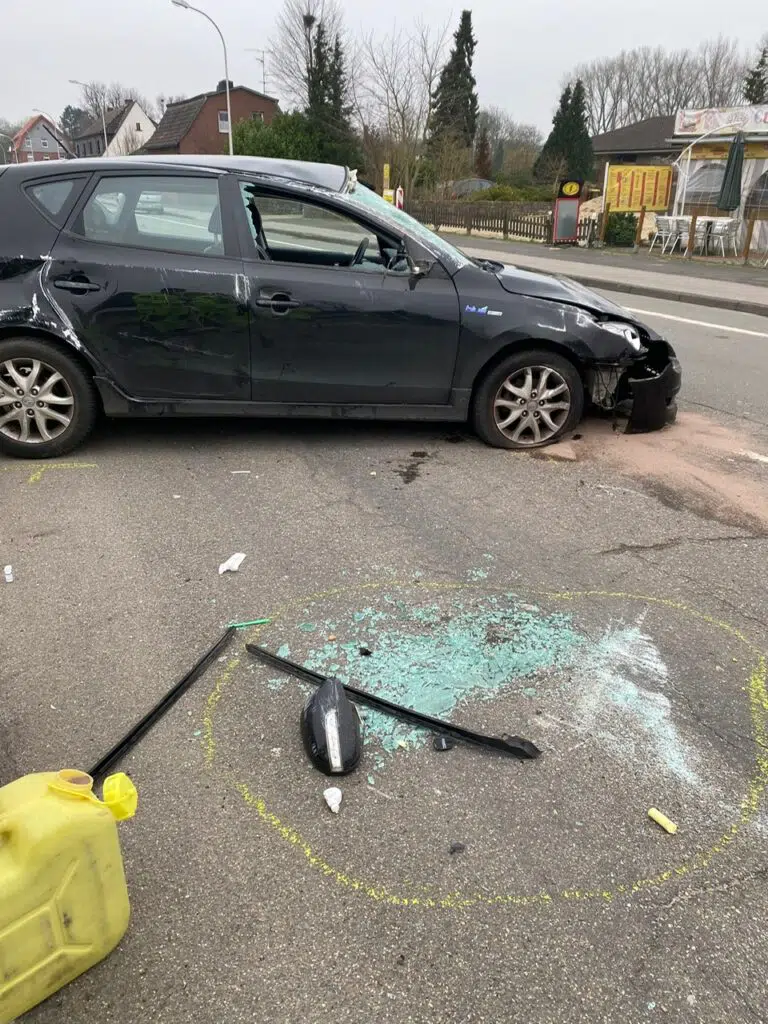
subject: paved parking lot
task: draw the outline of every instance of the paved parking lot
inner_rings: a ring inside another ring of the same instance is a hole
[[[642,300],[655,314],[717,323],[713,329],[668,320],[690,382],[680,424],[658,436],[626,437],[604,422],[587,421],[569,447],[576,460],[495,452],[453,427],[340,423],[111,423],[70,460],[48,463],[0,462],[3,525],[0,562],[13,564],[15,582],[0,587],[3,638],[0,782],[34,770],[91,764],[211,643],[227,621],[271,617],[272,623],[247,634],[275,650],[476,728],[524,735],[544,750],[539,761],[519,763],[466,747],[436,754],[425,736],[368,713],[364,765],[343,782],[342,813],[332,817],[321,799],[325,783],[303,756],[298,726],[304,688],[250,661],[239,635],[219,662],[124,762],[140,790],[139,815],[121,828],[133,908],[132,926],[116,954],[29,1015],[36,1024],[307,1022],[676,1021],[736,1022],[764,1020],[766,715],[768,466],[744,452],[768,453],[768,412],[754,377],[762,363],[761,319]],[[247,554],[239,573],[218,576],[217,565],[237,550]],[[680,825],[670,836],[646,818],[654,805]]]

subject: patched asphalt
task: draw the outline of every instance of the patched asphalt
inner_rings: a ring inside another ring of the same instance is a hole
[[[401,699],[424,703],[475,729],[522,734],[542,747],[540,760],[522,763],[464,746],[438,754],[426,738],[367,715],[362,768],[338,783],[344,794],[340,815],[332,816],[321,798],[328,781],[312,769],[302,749],[298,719],[307,688],[258,664],[243,650],[244,633],[123,763],[140,789],[139,814],[120,827],[133,910],[131,928],[115,954],[30,1014],[29,1021],[91,1024],[372,1021],[412,1022],[743,1021],[763,1020],[766,901],[764,785],[762,655],[768,641],[763,569],[768,539],[661,499],[651,486],[577,450],[577,462],[492,451],[452,426],[167,422],[105,425],[86,447],[58,466],[0,461],[4,519],[0,562],[14,564],[15,582],[0,587],[3,634],[3,707],[0,713],[0,783],[32,770],[88,766],[189,667],[229,620],[273,618],[246,638]],[[717,404],[710,350],[689,327],[676,328],[696,368],[696,401]],[[217,565],[238,550],[247,553],[240,572],[218,576]],[[670,836],[647,818],[655,805],[680,826]],[[759,447],[764,410],[750,408]],[[755,476],[763,467],[738,465],[733,471]]]

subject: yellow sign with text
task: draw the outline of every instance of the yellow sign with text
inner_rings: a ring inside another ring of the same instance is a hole
[[[611,212],[639,212],[644,206],[647,211],[665,212],[669,204],[672,180],[672,167],[663,165],[633,165],[613,165],[609,167],[606,194],[606,204],[610,206]]]

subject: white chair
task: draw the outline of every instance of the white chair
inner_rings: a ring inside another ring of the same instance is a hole
[[[725,258],[726,252],[726,246],[730,247],[733,251],[734,257],[738,257],[737,243],[738,221],[734,218],[718,218],[713,221],[711,227],[709,237],[715,247],[719,244],[723,259]]]
[[[686,218],[677,218],[677,232],[676,243],[679,242],[680,246],[680,251],[683,253],[687,252],[689,246],[691,221]],[[692,253],[696,252],[697,248],[701,248],[703,254],[705,250],[709,233],[707,221],[697,222],[695,236],[693,242]]]
[[[649,248],[649,256],[658,241],[662,245],[662,255],[672,234],[672,217],[656,215],[656,232]]]

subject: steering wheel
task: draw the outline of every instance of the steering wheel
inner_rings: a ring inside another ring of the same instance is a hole
[[[362,239],[358,246],[349,266],[359,265],[363,260],[363,258],[370,242],[370,237],[368,236]]]

